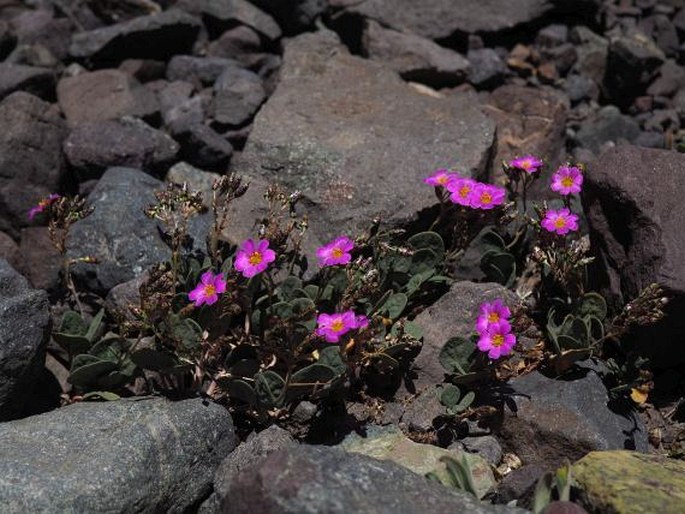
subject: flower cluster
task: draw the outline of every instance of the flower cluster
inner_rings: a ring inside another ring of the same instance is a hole
[[[577,167],[568,165],[559,167],[552,177],[551,189],[565,197],[565,208],[555,210],[551,209],[546,212],[544,217],[541,221],[541,226],[549,232],[560,235],[564,235],[578,230],[578,216],[572,213],[569,208],[570,204],[568,195],[580,193],[584,178],[581,169]]]
[[[324,337],[327,342],[332,343],[338,343],[341,337],[350,331],[367,327],[368,325],[368,319],[362,315],[356,315],[351,309],[342,313],[326,314],[322,313],[318,315],[317,320],[318,327],[316,330],[316,335]]]
[[[479,334],[478,349],[483,352],[487,352],[490,359],[497,359],[510,353],[516,343],[516,337],[511,331],[511,327],[509,320],[511,313],[501,299],[497,299],[490,303],[486,302],[480,305],[480,313],[476,323],[476,328]]]
[[[492,209],[504,203],[506,193],[504,188],[489,184],[479,182],[469,178],[462,177],[443,169],[439,169],[432,175],[424,180],[425,183],[435,186],[440,186],[445,187],[450,194],[450,200],[456,204],[477,209],[488,210]]]
[[[33,220],[36,215],[44,211],[53,203],[61,197],[59,194],[52,193],[47,197],[40,200],[38,204],[30,209],[28,213],[28,219]]]

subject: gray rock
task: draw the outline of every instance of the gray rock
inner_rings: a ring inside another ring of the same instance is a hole
[[[34,95],[46,100],[54,99],[56,81],[54,71],[48,68],[44,68],[17,64],[0,63],[0,100],[16,91],[23,91]]]
[[[128,58],[142,58],[167,60],[173,55],[190,53],[202,26],[200,20],[182,11],[174,9],[157,14],[135,18],[131,20],[90,31],[77,33],[73,36],[69,51],[73,58],[87,58],[94,61],[118,62]]]
[[[512,391],[510,398],[516,406],[512,413],[509,409],[498,432],[505,451],[516,453],[524,464],[542,465],[551,470],[557,469],[568,459],[573,462],[593,450],[622,449],[626,448],[647,451],[648,447],[646,427],[635,413],[623,415],[612,411],[608,405],[608,393],[600,377],[593,370],[588,370],[584,377],[573,380],[557,380],[548,378],[536,371],[508,382]]]
[[[60,273],[63,265],[62,257],[52,243],[48,227],[41,226],[26,227],[21,230],[21,239],[20,248],[22,256],[22,263],[24,274],[35,288],[47,290],[52,293],[61,285]]]
[[[212,85],[228,67],[241,67],[240,63],[234,60],[220,57],[200,57],[185,55],[177,55],[172,58],[167,67],[166,78],[171,81],[181,81],[198,82],[203,85]]]
[[[326,13],[329,6],[329,0],[252,0],[255,5],[272,15],[283,29],[287,35],[300,33],[312,27],[316,19]]]
[[[457,9],[452,0],[426,0],[419,2],[412,0],[369,0],[362,2],[347,0],[330,0],[332,6],[345,8],[345,12],[361,15],[378,21],[385,26],[400,30],[406,30],[431,39],[441,39],[450,37],[455,33],[490,33],[509,30],[534,21],[553,13],[572,13],[591,18],[602,3],[596,0],[514,0],[461,0]]]
[[[129,168],[109,168],[88,197],[88,202],[95,208],[93,214],[73,225],[67,242],[68,254],[72,257],[91,255],[99,259],[99,264],[80,264],[73,267],[74,277],[89,289],[105,295],[112,287],[141,275],[151,265],[167,260],[171,251],[162,241],[157,228],[157,222],[146,217],[143,210],[156,202],[153,192],[165,189],[162,182],[138,170]],[[190,232],[199,248],[203,245],[208,221],[206,215],[191,219]]]
[[[667,56],[672,57],[677,56],[679,45],[678,34],[675,26],[669,17],[663,14],[654,14],[640,20],[639,26],[642,31],[652,39],[655,43]]]
[[[254,30],[246,26],[241,25],[226,31],[217,39],[207,45],[207,56],[235,59],[247,67],[251,68],[263,59],[263,47],[261,38]]]
[[[50,52],[56,58],[60,60],[67,58],[73,23],[69,18],[55,18],[52,9],[37,9],[23,12],[11,19],[11,26],[19,45],[38,45]]]
[[[618,307],[637,297],[644,288],[653,283],[660,283],[672,298],[666,310],[668,316],[659,324],[635,332],[634,337],[641,351],[652,358],[652,365],[669,367],[685,360],[685,353],[680,342],[685,335],[685,320],[682,315],[685,301],[685,248],[684,233],[680,228],[685,221],[685,212],[681,200],[685,195],[685,182],[681,181],[685,157],[678,152],[623,146],[606,152],[590,167],[582,196],[583,204],[590,229],[591,250],[596,259],[593,265],[594,288],[599,289],[613,307]]]
[[[213,119],[219,124],[233,126],[240,126],[249,121],[266,98],[266,94],[262,84],[262,79],[256,74],[248,70],[236,67],[229,67],[219,76],[214,85]]]
[[[467,58],[471,64],[471,67],[468,78],[470,83],[480,88],[491,88],[500,84],[507,72],[507,66],[497,53],[493,49],[487,48],[481,49],[469,50],[467,54]]]
[[[134,317],[130,309],[131,306],[136,307],[140,306],[140,287],[149,277],[148,273],[144,273],[139,276],[129,281],[117,285],[109,291],[105,299],[105,305],[108,311],[116,313],[127,319],[133,320]]]
[[[685,70],[675,61],[669,58],[659,69],[659,75],[647,89],[647,94],[653,96],[671,97],[680,90],[685,87]]]
[[[605,93],[620,107],[628,107],[636,97],[642,95],[661,65],[665,60],[665,55],[654,43],[642,33],[637,32],[631,35],[612,39],[609,49],[606,72],[604,83]]]
[[[195,166],[214,171],[225,171],[233,153],[233,148],[231,144],[209,126],[201,124],[193,124],[183,133],[178,136],[182,144],[182,150],[181,155],[184,160]]]
[[[468,337],[475,329],[475,325],[481,303],[500,298],[511,308],[516,307],[516,296],[510,291],[498,284],[492,283],[476,283],[464,281],[454,283],[451,287],[450,291],[416,317],[415,321],[423,330],[424,335],[423,346],[414,363],[415,370],[417,375],[414,384],[417,389],[423,387],[442,383],[446,372],[438,361],[438,356],[445,342],[452,337]]]
[[[548,471],[554,471],[541,464],[530,464],[514,470],[505,476],[498,485],[496,491],[496,500],[502,503],[506,503],[516,499],[518,504],[529,504],[535,487],[538,481],[543,474]]]
[[[460,440],[460,442],[466,451],[477,454],[484,458],[490,465],[494,467],[498,466],[502,459],[503,451],[499,442],[494,436],[484,435],[486,436],[472,437],[467,437]]]
[[[605,38],[593,32],[589,28],[582,26],[578,26],[573,29],[570,35],[571,41],[576,46],[577,54],[577,60],[572,69],[579,74],[592,80],[597,84],[601,84],[604,79],[609,45],[609,41]]]
[[[63,144],[64,152],[69,163],[80,181],[99,178],[107,168],[117,166],[137,168],[152,173],[164,173],[179,151],[179,145],[165,133],[155,129],[140,120],[126,117],[121,119],[81,124],[71,132]]]
[[[475,96],[467,94],[444,96],[427,89],[408,85],[393,72],[379,63],[350,55],[329,31],[298,36],[287,44],[278,88],[256,115],[252,131],[242,154],[234,161],[234,168],[243,174],[269,182],[277,180],[291,189],[302,190],[310,222],[306,245],[310,248],[342,233],[353,233],[367,226],[379,214],[390,224],[409,221],[416,218],[418,212],[435,204],[434,191],[421,186],[423,178],[440,166],[453,166],[467,173],[482,174],[489,159],[494,137],[494,125],[478,108]]]
[[[19,228],[29,225],[27,212],[43,198],[58,191],[64,175],[64,163],[61,154],[61,147],[67,132],[66,126],[57,108],[33,96],[23,92],[15,92],[0,103],[0,126],[4,127],[0,134],[0,229],[6,232],[13,237],[17,237]]]
[[[161,399],[138,399],[99,403],[79,403],[42,415],[0,425],[0,475],[4,477],[0,489],[3,511],[9,514],[31,512],[187,512],[211,491],[211,477],[218,464],[237,444],[231,417],[223,407],[197,399],[174,402]]]
[[[47,343],[50,332],[50,319],[47,294],[43,291],[31,289],[26,279],[13,269],[5,259],[0,258],[0,340],[0,422],[21,416],[27,406],[26,402],[33,391],[35,382],[43,367]],[[4,457],[3,461],[8,462]]]
[[[454,86],[465,81],[470,69],[470,62],[459,53],[440,46],[428,39],[412,34],[386,29],[374,21],[369,21],[364,32],[364,47],[369,58],[382,62],[397,72],[406,80],[424,83],[436,88]]]
[[[622,114],[618,108],[612,105],[601,108],[595,116],[585,121],[581,126],[575,137],[577,144],[592,151],[593,153],[598,154],[603,145],[608,142],[612,142],[616,143],[622,141],[633,142],[638,136],[640,132],[639,124],[633,118]]]
[[[596,83],[590,79],[581,75],[573,74],[568,76],[564,84],[564,90],[573,104],[575,104],[585,100],[592,100],[597,101],[599,98],[599,89]]]
[[[248,26],[269,40],[276,40],[281,37],[281,29],[274,19],[254,5],[246,0],[180,0],[176,6],[190,13],[202,15],[210,33],[217,35],[228,29],[232,28],[239,24]]]
[[[446,408],[440,403],[438,386],[429,386],[416,397],[410,400],[408,404],[404,405],[404,412],[401,419],[402,423],[405,424],[410,431],[421,432],[428,432],[435,429],[434,421],[439,417],[446,415]]]
[[[74,127],[83,123],[116,119],[124,116],[151,117],[159,112],[159,105],[154,94],[121,71],[112,69],[82,73],[72,77],[65,77],[60,80],[57,86],[57,96],[59,104],[70,126]]]
[[[660,132],[648,131],[642,131],[634,141],[634,144],[637,146],[649,148],[665,148],[665,139],[664,134]]]
[[[539,31],[535,39],[536,45],[541,47],[550,48],[561,45],[567,42],[569,34],[568,35],[569,30],[567,25],[557,24],[553,24],[545,27]]]
[[[16,44],[16,36],[10,28],[8,23],[4,20],[0,20],[0,59],[5,59],[8,54],[12,51]]]
[[[21,253],[17,244],[10,236],[3,232],[0,232],[0,258],[6,260],[9,264],[12,267],[16,270],[23,273],[24,269],[22,263]]]
[[[187,183],[192,189],[203,192],[203,203],[209,208],[211,207],[213,194],[213,183],[220,178],[220,174],[204,171],[193,166],[185,162],[179,162],[170,168],[165,178],[165,182],[171,182],[180,184]]]
[[[296,514],[320,512],[335,514],[362,512],[369,514],[415,514],[429,512],[436,514],[460,512],[468,512],[473,514],[494,513],[524,513],[520,508],[482,504],[474,497],[466,493],[447,488],[418,475],[392,462],[378,460],[361,455],[349,454],[335,448],[298,446],[273,453],[256,465],[246,469],[232,480],[222,504],[222,512],[238,514],[258,512],[265,514]]]

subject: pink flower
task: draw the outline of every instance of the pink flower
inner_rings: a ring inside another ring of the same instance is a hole
[[[440,186],[446,186],[453,180],[458,176],[450,172],[446,169],[438,169],[431,176],[424,179],[424,182],[435,187]]]
[[[552,180],[551,189],[563,195],[567,195],[580,192],[584,177],[580,169],[576,167],[561,166],[553,175]]]
[[[50,194],[49,196],[39,201],[37,205],[33,207],[29,210],[28,215],[29,220],[33,220],[36,214],[43,212],[46,208],[62,196],[58,194]]]
[[[236,270],[242,273],[245,278],[250,278],[260,273],[266,269],[271,262],[275,261],[276,255],[274,251],[269,248],[269,240],[261,240],[255,241],[249,239],[243,242],[236,256],[234,266]]]
[[[511,326],[507,320],[501,320],[491,324],[485,332],[481,334],[477,345],[479,350],[483,352],[488,352],[488,356],[492,359],[496,359],[509,354],[512,350],[516,343],[516,336],[511,333]]]
[[[319,314],[317,321],[318,327],[316,330],[316,335],[324,337],[327,342],[334,343],[338,343],[341,337],[349,331],[357,329],[368,327],[368,319],[362,315],[358,316],[351,310],[342,313],[326,314]]]
[[[348,264],[351,260],[351,251],[354,247],[354,242],[346,236],[340,236],[332,242],[317,249],[316,253],[321,266],[331,266],[341,264]]]
[[[451,192],[450,199],[453,203],[465,206],[470,206],[471,198],[471,193],[473,189],[478,183],[474,180],[467,178],[462,178],[458,177],[446,185],[447,190]]]
[[[208,305],[212,305],[218,301],[218,295],[226,291],[226,282],[221,273],[214,275],[212,271],[210,270],[202,274],[200,283],[188,295],[190,301],[194,302],[196,307],[200,307],[204,303]]]
[[[572,214],[568,208],[563,208],[558,210],[548,210],[546,213],[544,218],[541,223],[542,227],[549,231],[560,235],[564,235],[572,231],[578,230],[578,215]]]
[[[477,183],[473,188],[470,198],[470,203],[471,207],[485,210],[489,210],[503,203],[505,198],[505,192],[504,188],[488,184]]]
[[[502,320],[507,320],[511,315],[510,309],[505,305],[501,299],[497,299],[490,303],[486,302],[480,305],[480,314],[477,319],[476,326],[478,332],[482,334],[486,332],[490,325],[497,323]]]
[[[543,161],[531,155],[527,155],[519,158],[514,159],[510,161],[509,166],[525,171],[526,173],[533,174],[539,171],[543,164]]]

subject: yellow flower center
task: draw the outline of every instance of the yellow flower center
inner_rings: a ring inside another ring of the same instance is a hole
[[[559,229],[564,228],[566,225],[566,220],[562,217],[558,217],[554,222],[554,226]]]
[[[331,322],[330,329],[335,332],[339,332],[342,331],[345,327],[343,322],[342,319],[337,319],[337,320],[332,323]]]
[[[526,159],[521,162],[521,167],[526,170],[527,170],[532,167],[532,162],[530,159]]]
[[[468,186],[463,186],[459,189],[459,193],[458,191],[460,197],[465,198],[467,197],[470,191],[470,187]]]
[[[437,178],[437,180],[438,184],[443,185],[447,183],[448,181],[448,176],[446,175],[442,175]]]
[[[338,247],[335,247],[331,252],[332,256],[335,258],[339,258],[343,257],[344,253],[342,249]]]
[[[209,284],[204,286],[204,292],[206,296],[213,296],[216,292],[216,288],[213,284]]]
[[[572,177],[568,176],[566,176],[561,180],[561,184],[565,187],[569,187],[573,186],[574,182]]]
[[[498,334],[493,337],[492,338],[492,344],[497,347],[499,347],[503,345],[504,341],[504,336],[500,334]]]
[[[263,257],[261,253],[256,251],[249,256],[248,260],[251,265],[257,265],[261,263],[263,259]]]
[[[495,312],[491,312],[488,316],[487,318],[489,322],[494,323],[498,321],[499,321],[499,314]]]
[[[492,202],[493,198],[491,194],[487,192],[486,192],[481,195],[481,202],[484,204],[488,204]]]

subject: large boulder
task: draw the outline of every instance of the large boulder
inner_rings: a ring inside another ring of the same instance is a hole
[[[406,30],[431,39],[445,39],[455,34],[460,35],[472,33],[492,33],[509,30],[535,21],[551,13],[572,12],[579,16],[592,17],[602,3],[597,0],[462,0],[456,4],[453,0],[424,0],[420,2],[413,0],[368,0],[361,2],[354,0],[331,0],[331,6],[344,9],[348,13],[364,16],[379,21],[382,25],[399,30]]]
[[[0,99],[1,99],[16,91],[24,91],[44,99],[49,100],[54,97],[55,83],[55,76],[54,71],[48,68],[29,66],[18,64],[0,63]]]
[[[576,460],[591,451],[615,449],[635,449],[646,452],[648,448],[647,433],[643,423],[633,412],[616,413],[610,409],[607,390],[598,374],[594,370],[583,368],[585,375],[572,380],[556,380],[545,376],[536,371],[509,381],[508,404],[511,409],[506,415],[498,432],[506,451],[510,451],[519,456],[524,465],[535,465],[552,471],[565,463],[565,459]]]
[[[672,513],[685,512],[685,463],[662,455],[650,455],[626,451],[592,452],[573,465],[573,477],[579,489],[582,501],[591,512],[609,512],[617,514],[640,514],[648,512]]]
[[[35,382],[43,367],[47,342],[49,338],[50,328],[50,320],[47,295],[44,291],[31,289],[27,280],[14,270],[5,259],[0,259],[0,334],[0,421],[15,418],[23,413],[27,399],[33,391]]]
[[[91,290],[104,294],[116,285],[130,280],[140,275],[149,267],[170,257],[170,250],[160,237],[157,221],[147,218],[143,210],[157,203],[154,192],[166,189],[164,183],[136,169],[128,168],[109,168],[88,197],[88,203],[94,207],[94,213],[73,225],[67,243],[68,256],[73,257],[95,256],[98,260],[98,264],[79,264],[72,268],[76,280]],[[191,219],[190,230],[198,244],[203,245],[209,218],[203,216]]]
[[[330,514],[361,512],[369,514],[413,514],[428,512],[436,514],[463,512],[474,514],[497,513],[522,513],[526,511],[513,507],[497,506],[481,503],[473,496],[467,493],[447,488],[418,475],[392,462],[378,460],[361,455],[350,454],[336,448],[299,446],[275,452],[257,464],[242,471],[231,483],[227,494],[223,499],[222,512],[236,514],[259,512],[263,514],[300,514],[304,512],[324,512]]]
[[[436,204],[433,189],[423,184],[423,178],[439,167],[453,166],[464,173],[482,174],[488,162],[494,139],[494,125],[478,108],[476,97],[469,94],[443,95],[406,84],[396,74],[379,63],[352,56],[332,33],[326,31],[298,36],[287,44],[278,87],[256,116],[251,134],[243,153],[235,160],[234,167],[239,172],[268,181],[279,181],[289,188],[302,191],[309,218],[309,241],[326,241],[344,232],[352,234],[365,227],[377,216],[390,223],[402,223],[415,220],[417,213]]]
[[[653,283],[659,283],[667,290],[672,298],[666,308],[667,316],[660,324],[636,332],[636,338],[641,350],[659,365],[671,365],[685,360],[685,351],[681,351],[685,330],[685,319],[682,315],[685,304],[685,233],[682,229],[685,219],[685,208],[681,199],[685,197],[685,182],[683,178],[685,155],[676,152],[627,146],[621,146],[604,152],[588,169],[582,195],[583,204],[590,230],[591,250],[595,260],[591,267],[594,286],[599,289],[613,307],[617,307],[637,297],[643,289]]]
[[[18,229],[29,224],[27,216],[28,210],[44,197],[58,191],[64,174],[64,163],[61,154],[61,145],[68,131],[58,109],[34,96],[23,92],[15,92],[0,103],[0,126],[5,127],[0,134],[0,230],[8,232],[13,237],[18,236]]]
[[[233,450],[237,442],[231,417],[223,407],[198,399],[173,402],[162,399],[137,399],[98,403],[79,403],[44,414],[0,425],[0,501],[8,514],[31,512],[186,512],[210,493],[212,474],[223,458]]]

